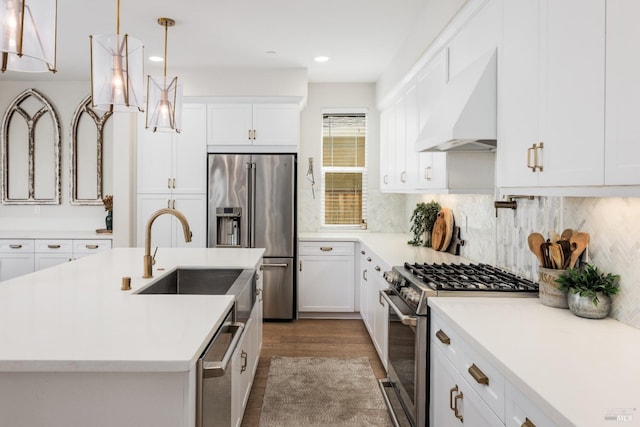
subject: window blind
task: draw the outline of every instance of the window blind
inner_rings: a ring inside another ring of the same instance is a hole
[[[353,114],[323,114],[322,172],[322,215],[325,225],[360,225],[366,218],[367,171],[366,156],[367,117],[363,112]]]

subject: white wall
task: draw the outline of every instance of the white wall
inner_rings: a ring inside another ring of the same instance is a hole
[[[318,231],[322,222],[320,216],[322,116],[323,109],[341,108],[368,109],[367,162],[368,168],[368,210],[370,214],[368,226],[370,231],[401,232],[404,228],[404,195],[384,194],[379,192],[379,113],[375,105],[375,85],[371,83],[309,83],[307,104],[301,114],[301,141],[298,159],[298,223],[299,231],[306,232]],[[313,198],[310,183],[306,178],[309,157],[314,158],[315,182],[315,199]]]
[[[7,108],[16,96],[26,89],[31,88],[37,89],[47,97],[57,111],[62,131],[61,140],[61,205],[26,206],[22,205],[0,205],[0,230],[28,229],[33,230],[76,230],[89,231],[105,227],[104,218],[106,214],[102,206],[70,206],[70,127],[74,111],[80,103],[90,92],[89,82],[57,82],[53,76],[54,81],[0,81],[0,114],[4,115]],[[111,159],[108,155],[104,160],[105,176],[104,189],[106,194],[111,194],[112,189],[111,170],[112,164]],[[110,129],[105,132],[105,137],[110,138]]]

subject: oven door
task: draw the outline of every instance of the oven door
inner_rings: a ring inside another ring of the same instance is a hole
[[[381,295],[387,302],[389,306],[388,345],[388,379],[394,389],[407,417],[413,426],[424,426],[425,408],[426,401],[424,389],[426,378],[422,378],[426,368],[426,352],[424,348],[426,321],[426,316],[416,316],[411,308],[398,296],[389,291],[382,291]],[[424,354],[419,354],[424,350]]]

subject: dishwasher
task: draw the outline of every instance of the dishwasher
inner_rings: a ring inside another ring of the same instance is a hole
[[[231,359],[244,331],[244,323],[234,322],[234,309],[230,310],[222,324],[197,362],[197,382],[196,427],[209,427],[230,426],[232,414],[232,380]]]

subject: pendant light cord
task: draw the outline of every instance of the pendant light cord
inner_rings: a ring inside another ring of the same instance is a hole
[[[166,77],[167,71],[166,73],[167,67],[167,53],[168,27],[168,23],[166,20],[164,24],[165,30],[164,49],[164,77],[166,81]]]
[[[120,0],[117,0],[117,11],[116,30],[116,35],[119,35],[120,33]]]

